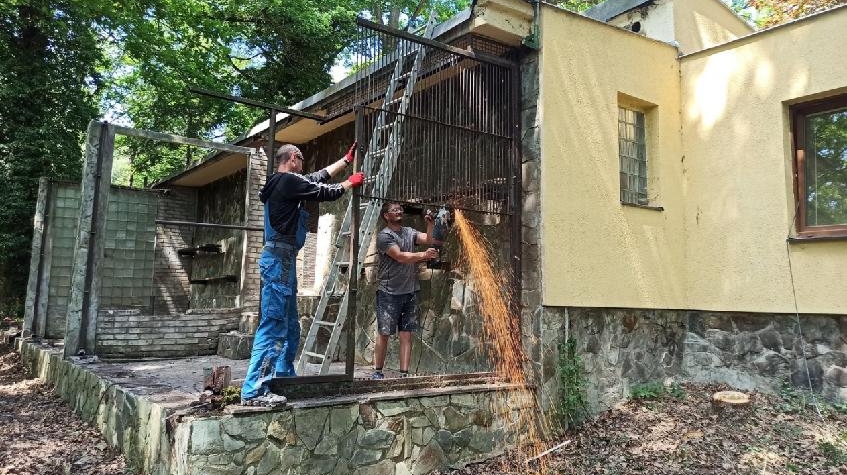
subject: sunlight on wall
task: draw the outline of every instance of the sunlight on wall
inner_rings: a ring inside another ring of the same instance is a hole
[[[700,124],[701,133],[708,133],[715,125],[725,115],[728,101],[728,91],[731,83],[736,80],[740,59],[735,51],[728,51],[716,55],[708,59],[704,68],[695,84],[693,107],[689,111],[689,119]]]

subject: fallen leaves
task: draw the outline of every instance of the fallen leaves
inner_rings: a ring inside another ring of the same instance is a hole
[[[0,443],[0,475],[128,475],[133,473],[126,468],[124,458],[104,442],[98,431],[81,421],[48,386],[26,374],[20,364],[19,356],[9,345],[0,345]]]
[[[833,410],[824,411],[823,420],[812,405],[789,414],[784,411],[785,401],[778,396],[754,393],[752,406],[743,410],[725,410],[716,415],[711,406],[711,397],[714,392],[731,389],[723,385],[699,385],[683,384],[686,398],[663,397],[630,401],[596,417],[576,430],[548,443],[551,447],[564,440],[573,440],[567,449],[548,454],[541,465],[528,467],[520,463],[514,455],[508,453],[501,457],[455,470],[438,472],[443,475],[497,474],[502,473],[586,474],[711,475],[715,474],[784,475],[805,474],[810,475],[847,474],[847,414]]]

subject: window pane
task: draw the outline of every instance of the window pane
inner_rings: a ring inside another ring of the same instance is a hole
[[[647,205],[647,170],[645,114],[642,112],[619,107],[619,152],[621,180],[621,201],[629,203]]]
[[[806,225],[813,226],[847,224],[847,107],[838,110],[810,115],[806,118],[806,157],[804,174],[806,185]]]

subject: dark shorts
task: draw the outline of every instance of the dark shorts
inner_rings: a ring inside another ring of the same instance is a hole
[[[392,335],[398,332],[396,331],[409,332],[419,329],[419,315],[420,311],[419,304],[418,292],[400,295],[393,295],[378,290],[376,296],[376,308],[378,333],[382,335]]]

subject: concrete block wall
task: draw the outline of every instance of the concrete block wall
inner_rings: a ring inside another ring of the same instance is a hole
[[[48,203],[47,232],[43,259],[45,259],[42,280],[47,289],[42,288],[41,297],[44,303],[39,303],[38,311],[45,318],[44,332],[37,336],[48,338],[64,338],[66,314],[69,301],[78,215],[80,203],[80,185],[75,183],[55,182],[52,185],[50,205]]]
[[[151,313],[178,313],[186,311],[189,307],[189,274],[191,270],[192,261],[190,257],[179,256],[176,250],[192,246],[194,227],[156,224],[156,243],[154,285],[155,297]],[[197,220],[196,189],[184,187],[171,187],[166,194],[160,196],[158,206],[158,218],[163,220],[184,221],[192,222]]]
[[[137,310],[101,310],[98,315],[96,355],[106,358],[175,357],[216,354],[220,334],[239,329],[240,309],[191,309],[184,313],[161,315],[146,315]]]
[[[149,309],[152,304],[154,263],[153,254],[155,242],[155,221],[157,210],[157,192],[134,190],[112,187],[109,194],[106,218],[103,257],[100,267],[101,276],[100,283],[99,302],[101,308],[140,308]]]

